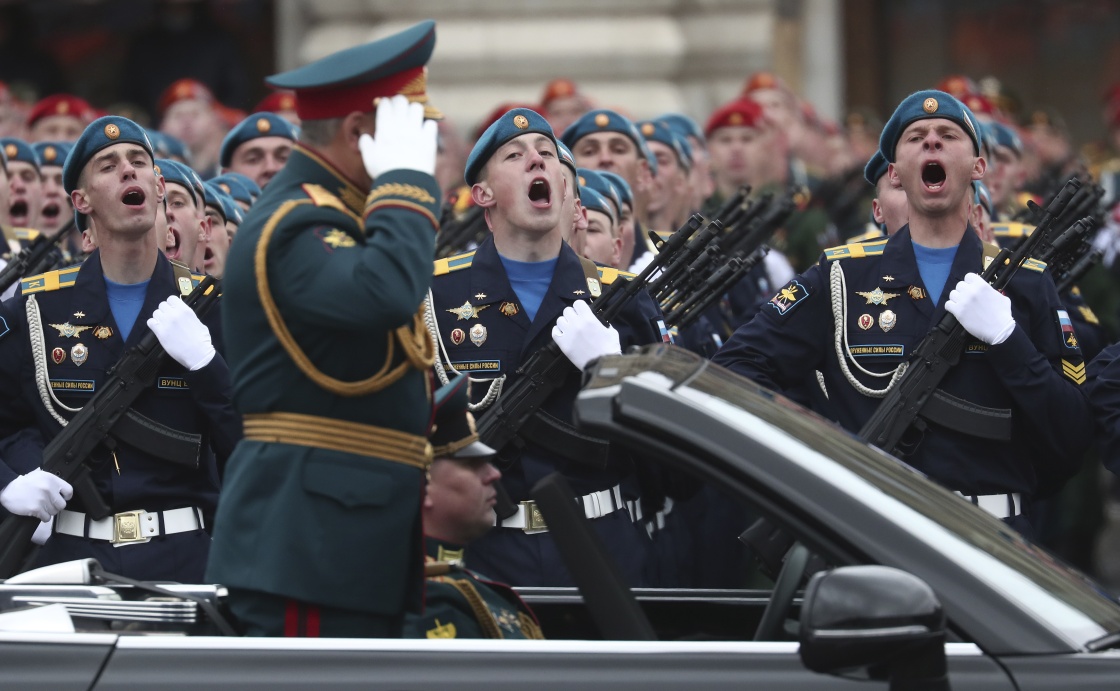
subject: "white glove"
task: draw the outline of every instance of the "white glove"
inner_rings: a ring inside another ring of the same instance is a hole
[[[1010,299],[993,288],[976,273],[968,273],[950,294],[946,304],[946,310],[955,316],[967,332],[981,341],[990,345],[996,345],[1006,340],[1014,330],[1016,323],[1012,315]]]
[[[192,372],[209,364],[216,352],[212,344],[209,330],[179,296],[172,296],[162,302],[146,323],[169,355],[177,362]]]
[[[604,325],[594,314],[588,304],[582,299],[565,309],[556,322],[552,331],[553,338],[567,358],[582,371],[589,362],[604,355],[621,353],[620,338],[618,333],[613,327]]]
[[[37,469],[20,476],[11,481],[0,493],[0,504],[12,514],[24,516],[33,516],[42,521],[47,521],[64,508],[73,495],[73,490],[70,484],[58,477],[41,469]]]
[[[37,545],[44,545],[51,536],[54,520],[54,515],[50,519],[42,522],[36,528],[32,537],[32,542]]]
[[[417,103],[410,103],[405,96],[399,95],[381,99],[377,106],[375,135],[362,134],[359,139],[359,148],[365,168],[370,177],[375,180],[384,172],[399,169],[413,170],[432,175],[435,169],[438,127],[435,121],[424,121],[424,105]]]

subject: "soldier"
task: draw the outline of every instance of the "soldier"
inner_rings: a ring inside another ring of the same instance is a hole
[[[42,200],[39,216],[39,230],[49,237],[53,237],[64,229],[68,230],[72,227],[74,216],[71,203],[63,188],[62,181],[63,165],[72,145],[63,141],[42,141],[31,145],[41,164]]]
[[[985,175],[985,182],[991,194],[991,200],[996,216],[993,220],[997,221],[1014,217],[1022,208],[1016,208],[1017,201],[1016,196],[1023,184],[1025,176],[1025,169],[1023,165],[1023,144],[1013,127],[994,120],[986,125],[995,160],[994,170]]]
[[[981,439],[947,427],[931,424],[906,459],[932,478],[1029,534],[1030,498],[1055,492],[1074,471],[1091,431],[1083,392],[1084,365],[1073,331],[1049,277],[1037,261],[1023,265],[1002,296],[976,275],[982,268],[982,243],[963,219],[973,180],[982,178],[987,163],[981,157],[976,122],[964,106],[943,91],[913,93],[901,103],[883,132],[880,149],[888,162],[889,179],[906,190],[910,222],[887,240],[828,249],[818,265],[788,282],[716,355],[713,360],[776,390],[796,388],[813,368],[822,371],[835,418],[847,429],[857,432],[872,414],[913,349],[948,310],[975,339],[942,384],[944,391],[975,404],[1013,413],[1007,441]]]
[[[549,122],[554,131],[559,135],[563,135],[565,130],[591,108],[589,99],[580,92],[574,81],[564,78],[551,80],[546,86],[541,101],[540,112]]]
[[[502,475],[493,464],[494,450],[479,441],[472,415],[468,410],[469,398],[468,376],[460,375],[434,393],[433,429],[430,435],[434,456],[422,509],[426,548],[425,569],[427,580],[424,613],[406,622],[406,637],[543,639],[536,618],[511,587],[489,579],[463,566],[465,551],[473,541],[492,530],[495,522],[496,483]]]
[[[705,135],[700,126],[690,118],[680,113],[668,113],[654,119],[666,123],[674,132],[685,138],[691,149],[692,164],[689,184],[692,196],[688,205],[690,212],[702,209],[705,201],[714,193],[714,183],[711,176],[710,162]]]
[[[242,213],[232,198],[211,182],[204,182],[205,212],[211,223],[210,239],[206,246],[203,262],[204,269],[207,274],[220,278],[224,277],[225,264],[232,241],[242,220]]]
[[[257,113],[245,119],[230,131],[223,140],[220,151],[219,162],[223,173],[236,172],[247,176],[263,189],[287,161],[296,138],[296,130],[288,121],[273,113]]]
[[[653,178],[656,173],[656,160],[649,151],[644,139],[630,120],[616,112],[608,110],[594,110],[583,115],[565,131],[561,141],[574,153],[577,166],[616,173],[626,180],[632,191],[634,223],[633,233],[627,234],[623,226],[622,264],[628,268],[643,254],[651,249],[645,235],[644,227],[648,225],[647,209]]]
[[[298,127],[300,122],[297,110],[297,98],[294,91],[283,89],[272,92],[254,106],[251,112],[256,113],[268,112],[277,114],[293,126]]]
[[[386,38],[336,53],[312,64],[268,78],[269,85],[296,90],[302,132],[288,162],[248,214],[227,259],[224,295],[235,400],[245,417],[245,438],[231,458],[225,480],[207,579],[230,586],[230,607],[249,635],[399,637],[406,611],[418,611],[423,583],[420,502],[424,472],[431,458],[426,433],[430,413],[428,372],[433,362],[432,343],[423,324],[423,298],[429,287],[440,194],[433,178],[437,124],[424,121],[427,100],[425,65],[435,45],[435,24],[428,20]]]
[[[166,249],[167,258],[201,272],[206,248],[211,230],[210,220],[205,214],[201,192],[201,180],[197,191],[194,182],[198,177],[188,167],[168,159],[156,159],[156,165],[165,182],[166,192],[166,217],[170,242]]]
[[[892,235],[908,222],[909,209],[905,191],[899,186],[895,186],[887,175],[888,165],[886,158],[877,150],[864,168],[864,178],[875,187],[876,192],[872,202],[872,218],[876,226],[874,234],[870,232],[850,239],[851,242],[858,242]]]
[[[183,142],[189,149],[191,166],[203,173],[203,177],[211,178],[217,170],[220,149],[225,127],[217,107],[217,103],[210,89],[197,80],[186,78],[175,81],[167,87],[159,99],[158,108],[160,119],[159,130]]]
[[[14,227],[38,230],[39,216],[42,206],[43,185],[39,159],[32,147],[22,140],[7,138],[2,138],[0,144],[3,148],[8,162],[9,186],[9,221]]]
[[[670,233],[683,224],[695,209],[691,208],[692,192],[690,187],[692,159],[691,146],[663,122],[653,120],[636,123],[651,152],[657,160],[657,173],[652,182],[652,190],[647,207],[649,227],[657,232]]]
[[[0,341],[0,379],[9,393],[0,402],[0,438],[21,433],[26,441],[3,459],[13,470],[35,480],[23,480],[14,492],[23,498],[58,493],[39,507],[56,516],[51,537],[37,558],[41,565],[88,557],[95,557],[106,570],[139,579],[201,582],[210,540],[208,532],[218,495],[216,464],[229,455],[240,433],[240,421],[231,406],[226,363],[216,350],[221,340],[213,310],[204,324],[178,297],[193,288],[191,272],[166,260],[159,251],[153,221],[166,189],[155,168],[148,140],[141,127],[123,117],[110,116],[93,121],[75,144],[64,169],[63,182],[78,213],[93,219],[99,248],[81,266],[23,279],[20,297],[0,306],[0,322],[5,325]],[[170,356],[159,372],[158,385],[140,395],[134,410],[178,432],[203,435],[198,466],[180,464],[134,448],[126,437],[111,451],[93,459],[92,482],[115,515],[94,521],[82,499],[67,503],[66,488],[46,483],[39,468],[43,446],[105,383],[107,373],[126,348],[136,345],[151,329]],[[4,504],[12,512],[40,516],[17,502]]]
[[[581,188],[581,203],[587,218],[587,227],[582,256],[605,267],[617,268],[621,257],[621,239],[618,234],[616,211],[609,200],[593,188],[588,186]]]
[[[84,99],[68,94],[55,94],[39,100],[28,113],[29,141],[33,143],[48,141],[73,142],[81,135],[85,128],[95,117],[95,110]]]
[[[529,109],[516,109],[500,117],[475,145],[464,172],[475,204],[484,208],[491,235],[473,252],[437,261],[432,288],[433,312],[450,370],[469,374],[485,385],[473,392],[484,408],[516,381],[518,368],[533,352],[549,343],[550,332],[566,356],[581,370],[588,361],[626,345],[660,342],[660,311],[645,292],[631,302],[612,328],[604,327],[584,301],[618,278],[620,273],[580,259],[561,239],[566,220],[563,201],[568,189],[551,128],[542,116]],[[640,583],[647,537],[635,529],[625,509],[620,483],[632,474],[632,461],[600,440],[576,434],[570,427],[571,409],[580,378],[572,374],[541,409],[549,416],[548,430],[525,431],[526,447],[510,468],[504,470],[504,483],[514,501],[521,501],[519,512],[473,546],[469,566],[514,585],[562,585],[572,583],[553,541],[529,497],[530,486],[552,471],[561,471],[580,495],[593,526],[614,552],[633,583]]]
[[[242,211],[247,212],[261,194],[261,189],[253,180],[242,174],[231,172],[216,177],[209,180],[233,198]]]

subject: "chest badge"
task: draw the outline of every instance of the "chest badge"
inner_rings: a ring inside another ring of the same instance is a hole
[[[598,280],[594,278],[588,277],[587,282],[588,290],[592,298],[598,298],[601,294],[601,288],[600,284]]]
[[[883,332],[889,332],[896,324],[897,318],[894,312],[888,309],[882,312],[879,316],[878,323]]]
[[[87,326],[76,326],[72,325],[68,322],[61,324],[50,324],[51,327],[57,329],[59,332],[59,336],[63,338],[78,337],[81,333],[93,327]]]
[[[881,278],[885,282],[891,282],[895,280],[894,276],[886,275]]]
[[[184,276],[178,278],[178,286],[182,296],[188,296],[193,290],[193,281],[189,278]]]
[[[472,326],[469,333],[471,342],[477,347],[483,346],[487,338],[487,328],[481,324],[477,324]]]
[[[874,323],[873,317],[869,314],[862,314],[858,319],[858,326],[863,330],[869,330]]]
[[[519,313],[519,309],[517,303],[506,301],[500,304],[499,311],[503,316],[512,317]]]
[[[888,293],[877,287],[874,291],[866,292],[856,291],[856,294],[863,297],[867,300],[866,304],[873,305],[885,305],[889,300],[900,296],[900,294],[894,293]]]
[[[465,341],[466,335],[462,328],[454,328],[450,333],[450,339],[453,344],[457,346],[462,344]]]
[[[71,358],[76,366],[81,366],[88,360],[88,349],[83,343],[79,343],[72,347],[70,352]]]
[[[100,340],[104,340],[110,338],[112,334],[112,329],[108,326],[99,326],[93,331],[93,335]]]
[[[57,365],[61,364],[65,360],[66,356],[65,350],[61,347],[57,347],[52,350],[52,361]]]
[[[85,316],[84,312],[83,312],[79,310],[75,312],[73,316],[77,319],[83,319]]]
[[[910,298],[914,300],[919,300],[923,299],[927,297],[926,293],[924,289],[918,286],[910,286],[907,292]]]
[[[462,306],[445,310],[457,316],[458,320],[469,320],[477,317],[480,312],[490,306],[489,305],[477,306],[473,306],[467,301]]]

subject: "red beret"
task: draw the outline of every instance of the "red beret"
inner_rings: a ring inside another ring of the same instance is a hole
[[[756,72],[747,79],[742,90],[741,95],[746,96],[755,91],[772,89],[783,90],[788,90],[783,80],[779,77],[769,72]]]
[[[579,92],[576,85],[572,80],[564,78],[559,78],[551,81],[546,85],[544,93],[541,100],[541,107],[546,109],[550,102],[557,99],[578,96]]]
[[[254,108],[252,112],[269,112],[278,113],[288,111],[295,111],[297,108],[297,98],[295,92],[290,90],[278,90],[273,92],[260,101]]]
[[[966,97],[973,94],[977,94],[979,90],[975,82],[969,77],[962,75],[949,75],[941,80],[936,89],[950,94],[959,100],[964,101]]]
[[[704,131],[705,137],[710,137],[715,130],[725,127],[734,126],[753,127],[763,119],[763,111],[756,101],[746,98],[740,98],[726,104],[713,112],[708,120]]]
[[[28,126],[34,125],[41,118],[58,115],[67,115],[75,117],[87,124],[97,117],[95,112],[88,102],[76,96],[68,94],[55,94],[46,97],[37,102],[31,109],[28,116]]]
[[[187,78],[176,80],[166,88],[158,101],[158,110],[160,115],[164,114],[169,107],[178,101],[196,99],[212,102],[215,100],[213,94],[209,88],[198,80]]]
[[[966,106],[975,113],[978,113],[993,116],[996,114],[996,108],[990,99],[980,94],[969,94],[962,99]]]

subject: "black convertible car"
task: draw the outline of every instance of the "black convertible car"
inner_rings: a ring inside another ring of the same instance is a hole
[[[580,425],[700,479],[738,501],[785,538],[784,557],[772,587],[717,590],[535,589],[522,592],[540,616],[548,641],[251,639],[223,636],[221,586],[124,585],[103,581],[96,567],[80,584],[30,583],[27,573],[0,586],[0,687],[45,689],[334,688],[430,689],[440,685],[494,689],[588,688],[931,689],[1115,689],[1120,681],[1120,604],[1102,588],[962,498],[933,484],[910,468],[785,399],[673,346],[651,346],[638,353],[602,359],[591,371],[576,408]],[[610,640],[619,611],[632,620],[623,640]],[[90,565],[76,565],[73,570],[85,577]],[[13,615],[36,623],[12,622]]]

